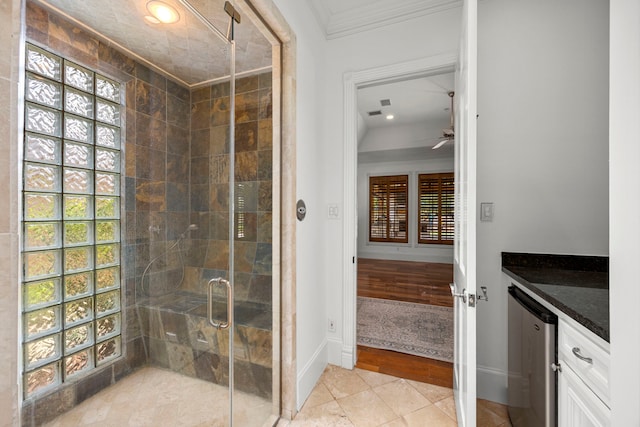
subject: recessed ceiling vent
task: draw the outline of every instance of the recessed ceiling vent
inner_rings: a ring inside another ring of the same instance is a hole
[[[390,99],[384,99],[380,100],[381,107],[382,106],[390,106],[391,104]]]
[[[379,110],[375,110],[377,111],[372,111],[368,112],[369,117],[370,116],[375,116],[380,115],[383,113]]]

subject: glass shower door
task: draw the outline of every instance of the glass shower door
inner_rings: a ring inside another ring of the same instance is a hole
[[[277,419],[279,411],[277,386],[278,361],[274,354],[274,318],[272,265],[272,113],[271,109],[272,77],[271,70],[247,73],[236,79],[236,36],[245,44],[256,37],[255,26],[227,1],[221,18],[219,6],[211,2],[192,0],[192,4],[198,8],[202,20],[225,29],[223,44],[210,50],[219,67],[222,58],[228,67],[209,87],[203,87],[192,92],[192,101],[209,98],[208,130],[196,129],[192,118],[192,158],[208,141],[208,157],[205,162],[206,180],[203,184],[192,184],[192,222],[206,224],[201,231],[208,227],[203,244],[196,252],[205,254],[200,283],[206,282],[207,298],[207,325],[215,329],[216,345],[221,358],[220,367],[227,367],[225,382],[228,386],[228,414],[225,418],[225,425],[250,426],[272,425]],[[192,175],[201,167],[198,159],[192,160]],[[202,204],[201,200],[208,200],[208,205]]]
[[[26,16],[31,55],[43,59],[42,71],[30,70],[25,81],[33,88],[60,95],[51,106],[36,96],[26,100],[27,110],[69,124],[52,130],[53,149],[58,157],[27,159],[37,182],[46,171],[53,173],[57,188],[27,188],[25,203],[48,201],[51,208],[25,225],[53,233],[52,241],[25,243],[27,261],[48,256],[56,269],[43,276],[27,275],[24,310],[26,321],[40,322],[39,312],[51,308],[54,320],[24,339],[27,355],[45,345],[54,349],[38,359],[26,359],[26,375],[49,366],[59,374],[43,378],[44,388],[26,396],[34,401],[50,398],[49,391],[66,400],[68,392],[79,391],[78,403],[104,388],[117,392],[115,414],[164,425],[271,426],[279,414],[278,309],[272,269],[273,192],[272,161],[272,73],[263,60],[270,57],[271,46],[260,41],[259,20],[240,16],[232,5],[210,0],[119,1],[28,0]],[[92,169],[88,163],[95,164],[95,176],[80,190],[58,183],[65,172],[80,174]],[[52,293],[38,292],[39,299],[29,306],[32,283],[53,288]],[[99,184],[117,170],[120,174],[107,195]],[[96,76],[86,86],[66,82],[67,76]],[[76,123],[84,124],[87,140],[72,135]],[[114,376],[119,381],[131,380],[135,387],[109,387]],[[50,65],[65,68],[60,75],[46,76]],[[73,293],[73,278],[84,278],[80,293]],[[56,46],[47,45],[62,34],[74,34]],[[75,200],[85,200],[84,209],[73,209]],[[86,265],[74,266],[71,261],[79,255]],[[72,226],[83,228],[80,237],[73,237]],[[75,372],[73,360],[85,361]],[[242,67],[240,78],[236,78],[236,62]],[[26,129],[37,137],[43,129]],[[68,360],[69,370],[58,369]],[[234,35],[238,36],[238,62]],[[121,306],[122,314],[110,311]],[[113,116],[122,126],[114,127]]]

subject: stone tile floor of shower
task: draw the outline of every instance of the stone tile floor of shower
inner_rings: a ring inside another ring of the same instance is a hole
[[[98,393],[45,425],[46,427],[93,426],[107,427],[146,426],[162,427],[166,426],[203,427],[222,427],[228,425],[228,389],[222,386],[155,367],[145,367],[135,372],[117,383]],[[239,426],[262,426],[264,421],[269,419],[272,412],[272,403],[259,397],[235,391],[235,424]]]
[[[451,389],[359,369],[349,370],[329,365],[301,410],[292,421],[280,420],[277,427],[330,426],[370,426],[439,427],[456,426],[455,406]],[[140,370],[82,403],[45,426],[50,427],[85,426],[117,427],[126,426],[223,426],[228,424],[227,409],[228,396],[226,388],[157,368],[148,367]],[[260,421],[268,420],[272,405],[261,398],[238,392],[235,404],[236,411],[235,426],[263,425]],[[510,427],[505,406],[478,399],[478,427]]]

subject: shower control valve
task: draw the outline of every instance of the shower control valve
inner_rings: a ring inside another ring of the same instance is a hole
[[[298,220],[301,221],[305,218],[306,214],[307,211],[305,202],[301,199],[297,201],[296,210],[296,215]]]

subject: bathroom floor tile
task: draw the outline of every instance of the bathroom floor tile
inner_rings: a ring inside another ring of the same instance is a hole
[[[449,397],[453,397],[453,391],[451,388],[443,387],[436,385],[420,382],[416,381],[408,380],[408,383],[414,387],[418,391],[427,398],[430,402],[435,403],[445,398]]]
[[[286,425],[293,427],[312,426],[352,426],[354,425],[347,416],[343,408],[334,400],[330,401],[330,402],[310,408],[303,407],[301,411],[296,416],[293,421]]]
[[[319,382],[316,386],[304,404],[305,407],[310,408],[335,400],[328,388],[323,384],[325,383]]]
[[[358,369],[348,370],[329,365],[299,413],[291,420],[279,420],[277,427],[350,427],[357,426],[420,427],[429,426],[445,427],[457,425],[452,389]],[[228,425],[228,388],[161,369],[149,367],[139,370],[112,386],[93,396],[44,426],[47,427],[90,426],[111,427],[138,426],[223,427]],[[264,420],[274,419],[272,404],[258,397],[236,391],[234,419],[236,425],[268,427],[271,421],[263,425]],[[477,414],[479,427],[510,427],[506,406],[479,399]],[[251,420],[263,420],[258,423]]]
[[[457,423],[453,390],[449,388],[405,379],[356,368],[352,371],[329,365],[301,410],[292,421],[280,420],[276,427],[311,426],[315,427],[334,426],[432,427],[454,427]],[[478,399],[478,426],[487,427],[510,427],[505,406],[494,402]],[[354,378],[354,374],[360,377],[363,383]]]
[[[334,398],[338,399],[364,391],[370,388],[364,380],[358,375],[356,371],[352,370],[343,369],[333,365],[329,365],[325,370],[320,379],[332,394]]]
[[[431,405],[431,402],[414,388],[404,379],[400,379],[374,388],[374,392],[392,409],[397,416],[402,416],[413,412],[426,406]]]
[[[206,426],[223,427],[228,425],[228,405],[229,393],[226,387],[158,368],[148,367],[139,370],[110,387],[98,393],[45,425],[47,427],[90,426],[110,427],[133,426],[160,426],[193,427]],[[235,395],[234,417],[239,425],[259,425],[272,416],[273,408],[271,402],[236,390]]]
[[[376,426],[390,421],[398,417],[394,412],[373,390],[369,389],[340,399],[336,402],[342,407],[349,418],[355,426]]]

